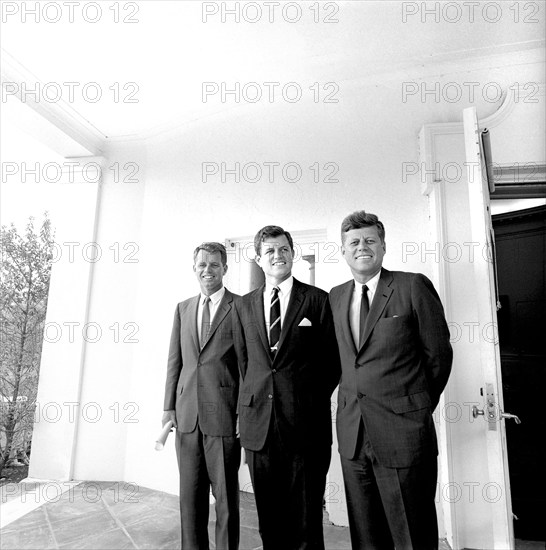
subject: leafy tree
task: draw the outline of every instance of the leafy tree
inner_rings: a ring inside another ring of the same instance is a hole
[[[2,226],[0,230],[1,269],[0,276],[0,460],[0,473],[13,455],[25,458],[32,431],[46,312],[54,245],[51,222],[46,211],[39,233],[35,231],[33,217],[29,218],[24,235],[19,234],[15,226]]]

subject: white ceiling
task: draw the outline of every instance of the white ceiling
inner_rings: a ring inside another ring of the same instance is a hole
[[[370,83],[400,81],[405,78],[415,80],[463,67],[470,61],[502,53],[545,47],[544,2],[519,2],[517,23],[515,2],[482,2],[475,9],[472,23],[469,2],[462,3],[459,22],[447,22],[443,16],[456,20],[455,8],[441,12],[437,23],[433,13],[426,16],[422,13],[423,2],[387,2],[361,1],[328,3],[338,7],[337,23],[313,22],[312,2],[300,2],[303,17],[296,24],[283,20],[281,6],[275,8],[274,22],[269,22],[265,5],[261,21],[235,23],[231,15],[224,24],[219,13],[202,21],[202,8],[235,7],[236,2],[148,1],[119,2],[122,17],[128,17],[136,5],[135,23],[114,22],[113,2],[101,1],[102,17],[95,23],[85,22],[80,8],[74,7],[74,22],[70,24],[68,8],[64,7],[60,22],[47,22],[56,16],[54,11],[42,15],[39,23],[32,14],[23,22],[21,13],[4,15],[5,22],[2,26],[2,48],[29,78],[45,83],[58,83],[63,91],[64,109],[75,112],[101,135],[109,138],[148,137],[168,128],[236,106],[232,100],[222,104],[218,95],[203,103],[202,82],[226,82],[230,88],[237,82],[298,82],[304,89],[316,82],[335,82],[341,87],[365,86]],[[81,88],[87,83],[98,83],[103,95],[97,103],[82,99]],[[119,82],[121,98],[137,86],[136,103],[116,103],[111,88]],[[79,82],[73,102],[69,97],[66,82]],[[491,22],[500,15],[484,5],[502,5],[499,21]],[[320,14],[321,19],[334,8],[322,4]],[[419,9],[418,14],[403,16],[403,10]],[[428,8],[446,5],[427,1]],[[528,6],[539,6],[538,12],[533,14]],[[123,85],[135,82],[125,92]],[[10,108],[7,100],[1,108]],[[51,2],[62,7],[62,2]]]

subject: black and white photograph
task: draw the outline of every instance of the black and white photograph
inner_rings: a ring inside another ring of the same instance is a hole
[[[546,386],[546,0],[463,1],[341,0],[210,1],[194,0],[0,0],[0,369],[0,550],[538,550],[546,548],[545,418],[542,408]]]

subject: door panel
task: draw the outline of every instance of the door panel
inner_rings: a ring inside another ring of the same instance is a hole
[[[504,409],[499,342],[498,336],[491,335],[485,327],[497,328],[497,294],[494,265],[494,244],[490,208],[490,198],[476,109],[472,107],[464,110],[463,114],[465,147],[468,182],[469,207],[472,242],[477,243],[486,253],[475,257],[473,264],[474,284],[477,290],[476,297],[479,320],[482,336],[479,340],[479,355],[476,359],[476,367],[481,370],[484,397],[486,401],[483,409],[487,424],[484,435],[486,441],[489,482],[494,484],[500,494],[498,499],[491,498],[489,503],[491,516],[494,548],[514,548],[514,542],[510,488],[507,458],[505,422],[500,418]],[[492,395],[487,397],[486,390],[488,386],[492,388]]]

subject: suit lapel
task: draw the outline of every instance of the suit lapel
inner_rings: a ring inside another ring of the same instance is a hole
[[[226,288],[225,293],[221,301],[215,314],[206,340],[203,346],[203,348],[205,347],[223,320],[231,309],[232,296]]]
[[[255,291],[252,297],[252,309],[257,325],[259,335],[263,345],[269,357],[270,349],[269,342],[266,329],[264,309],[264,297],[265,285],[263,285]]]
[[[281,350],[287,334],[292,330],[292,326],[296,318],[296,317],[304,302],[305,288],[300,282],[294,279],[289,301],[283,324],[282,322],[281,333],[277,354],[278,355],[280,350]]]
[[[350,325],[350,308],[352,295],[354,291],[354,281],[352,280],[345,284],[342,290],[341,298],[337,306],[340,313],[341,323],[342,328],[346,341],[356,355],[358,350],[354,341]]]
[[[190,329],[190,333],[196,350],[200,349],[198,337],[197,324],[197,318],[198,306],[200,298],[200,295],[196,296],[188,307],[188,313],[190,321],[189,325]]]
[[[381,316],[382,313],[393,292],[393,288],[390,286],[393,280],[392,272],[382,269],[372,304],[366,321],[363,338],[363,344],[360,349],[360,352],[365,345],[375,325]]]

